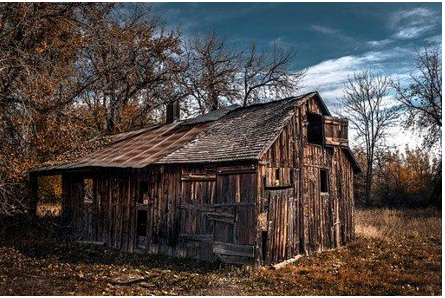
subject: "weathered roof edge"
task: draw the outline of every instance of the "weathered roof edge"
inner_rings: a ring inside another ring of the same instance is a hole
[[[319,102],[323,112],[330,116],[332,116],[331,115],[318,92],[314,91],[294,98],[299,100],[298,101],[297,105],[295,105],[295,107],[299,106],[315,96],[315,99]],[[293,112],[290,112],[286,119],[274,138],[271,139],[265,146],[256,159],[260,160],[263,156],[270,148],[280,136],[283,130],[288,124],[295,112],[295,110],[291,111]],[[289,98],[286,99],[289,100]]]
[[[285,101],[295,101],[296,103],[293,108],[299,106],[303,103],[314,96],[318,96],[316,98],[321,104],[321,108],[326,114],[330,115],[328,110],[324,103],[323,103],[319,94],[316,90],[302,95],[294,96],[272,101],[253,104],[248,106],[242,107],[241,106],[232,110],[218,120],[223,120],[227,116],[235,112],[239,112],[241,110],[249,109],[254,107],[263,106],[274,104]],[[288,112],[289,113],[285,118],[284,123],[277,131],[276,135],[272,139],[272,141],[266,143],[263,148],[259,155],[253,158],[247,158],[243,157],[239,158],[223,159],[211,161],[217,163],[221,162],[240,161],[258,161],[279,136],[284,128],[288,124],[294,113],[294,108]],[[155,162],[154,164],[162,165],[175,164],[190,164],[199,163],[201,162],[189,161],[181,161],[179,162]],[[207,131],[203,131],[195,138],[198,139],[200,135],[205,133]]]
[[[352,151],[349,146],[345,147],[341,147],[341,149],[346,153],[348,160],[349,158],[353,166],[353,170],[355,174],[363,172],[362,171],[362,169],[360,165],[357,161]]]
[[[317,91],[311,92],[301,96],[294,98],[299,100],[297,106],[299,106],[305,102],[309,99],[315,96],[315,98],[321,106],[324,113],[329,116],[332,116],[320,95]],[[256,160],[260,160],[263,156],[271,147],[279,137],[284,129],[289,123],[295,111],[292,111],[287,117],[283,124],[277,133],[277,134],[262,150]],[[360,164],[357,161],[350,147],[346,146],[341,148],[345,153],[350,161],[351,161],[354,173],[361,173],[362,171]],[[291,98],[283,99],[284,100],[288,100]]]

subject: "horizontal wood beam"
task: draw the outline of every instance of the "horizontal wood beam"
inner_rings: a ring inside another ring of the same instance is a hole
[[[215,253],[215,257],[221,262],[223,263],[234,264],[245,264],[248,260],[249,259],[245,257],[229,256],[224,256],[218,253]]]
[[[254,256],[254,246],[250,245],[240,245],[228,243],[218,242],[214,242],[213,245],[213,253],[222,255],[235,256],[245,257],[249,257],[253,258]]]
[[[205,215],[211,220],[220,222],[224,222],[230,224],[234,224],[235,222],[235,216],[230,214],[220,213],[209,213]]]
[[[255,166],[251,166],[251,167],[240,168],[226,169],[219,169],[217,172],[218,175],[226,175],[237,174],[252,173],[256,173],[256,171],[257,171]]]
[[[179,234],[179,237],[185,240],[202,241],[211,242],[213,239],[213,234],[198,234],[200,235],[192,234]]]
[[[292,188],[293,186],[289,184],[290,185],[273,185],[265,186],[264,189],[269,190],[276,190]]]
[[[211,181],[216,180],[216,174],[183,174],[181,178],[181,181]]]

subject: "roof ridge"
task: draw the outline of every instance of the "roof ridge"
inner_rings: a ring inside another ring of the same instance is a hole
[[[314,95],[318,91],[313,91],[305,94],[296,96],[292,96],[285,98],[277,100],[273,100],[266,102],[257,103],[247,106],[239,106],[235,104],[223,107],[219,109],[187,119],[183,119],[178,121],[172,122],[180,125],[189,125],[198,124],[201,122],[195,123],[189,121],[219,110],[229,109],[228,113],[215,120],[204,121],[207,122],[213,122],[218,120],[234,112],[255,107],[278,103],[289,100],[294,100],[301,99],[314,93]],[[162,123],[158,123],[151,126],[128,131],[119,133],[113,135],[109,135],[112,139],[111,143],[115,143],[123,141],[133,137],[135,137],[145,133],[148,131],[162,127],[171,124]],[[234,110],[229,108],[237,106]],[[125,135],[123,136],[119,138],[120,135]],[[126,137],[125,134],[129,134]],[[113,139],[118,138],[115,140]]]
[[[273,100],[265,102],[259,102],[251,105],[245,106],[241,106],[234,110],[229,113],[231,113],[235,111],[238,111],[242,109],[247,109],[260,106],[264,106],[272,104],[279,103],[285,101],[298,100],[310,95],[316,94],[319,92],[315,91],[313,91],[301,95],[297,95],[291,96],[284,98],[276,100]]]

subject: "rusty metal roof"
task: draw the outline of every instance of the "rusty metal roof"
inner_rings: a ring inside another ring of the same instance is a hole
[[[121,134],[115,136],[112,143],[106,147],[79,159],[71,163],[60,165],[47,167],[36,170],[36,172],[45,171],[69,170],[82,168],[97,167],[141,168],[153,163],[187,143],[208,127],[209,123],[201,123],[197,125],[183,125],[179,122],[170,124]]]

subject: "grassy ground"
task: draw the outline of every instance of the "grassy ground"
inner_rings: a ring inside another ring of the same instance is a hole
[[[190,260],[147,255],[126,254],[106,248],[67,243],[60,240],[53,228],[47,221],[30,221],[26,219],[8,219],[0,222],[0,295],[121,295],[125,294],[140,295],[442,295],[441,248],[441,214],[437,210],[397,210],[375,209],[356,212],[357,239],[346,247],[304,258],[279,270],[264,269],[254,270],[250,268],[197,262]]]

